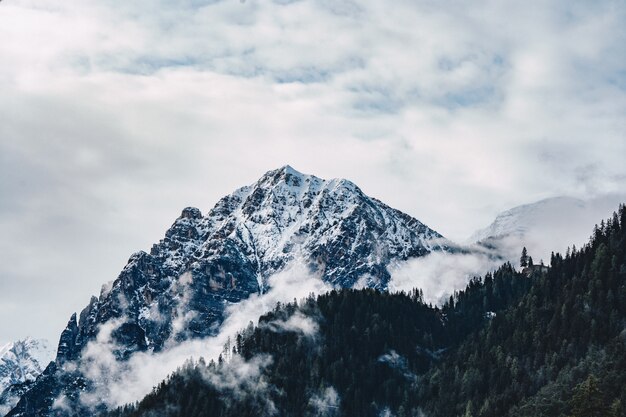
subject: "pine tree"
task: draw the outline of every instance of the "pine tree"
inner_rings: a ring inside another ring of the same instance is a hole
[[[620,400],[619,399],[615,399],[611,405],[610,408],[609,415],[612,417],[620,417],[623,415],[622,412],[622,404]]]
[[[571,417],[608,417],[610,416],[608,408],[605,404],[602,392],[599,388],[597,379],[591,374],[585,381],[581,383],[575,388],[573,396],[570,403],[572,408]]]
[[[527,267],[528,265],[528,256],[526,247],[523,247],[520,259],[520,266],[523,267]]]

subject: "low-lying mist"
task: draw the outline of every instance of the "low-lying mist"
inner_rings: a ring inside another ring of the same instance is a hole
[[[320,295],[333,289],[319,274],[311,273],[304,262],[295,262],[287,269],[270,277],[267,284],[268,291],[262,294],[254,294],[247,299],[227,306],[224,320],[217,335],[201,339],[192,339],[177,343],[171,342],[164,350],[157,353],[149,352],[136,352],[127,361],[117,361],[114,352],[122,347],[116,345],[111,334],[125,321],[124,317],[110,321],[101,326],[97,338],[87,345],[79,362],[65,365],[80,370],[82,374],[93,381],[95,389],[83,392],[80,397],[81,405],[93,407],[104,402],[107,407],[112,408],[140,400],[160,382],[191,358],[197,359],[216,360],[239,331],[247,327],[250,322],[256,323],[261,316],[274,308],[277,303],[286,303],[305,298],[312,294]],[[407,291],[421,287],[426,302],[439,304],[456,290],[464,288],[470,279],[494,269],[504,261],[491,250],[478,245],[451,252],[434,252],[422,257],[394,264],[388,268],[391,275],[389,291]],[[272,358],[259,358],[244,364],[241,359],[230,357],[228,366],[219,372],[227,372],[233,387],[250,387],[248,379],[257,379]],[[266,323],[274,331],[295,331],[314,340],[319,325],[311,318],[296,314],[286,321]],[[185,300],[191,277],[186,275],[178,284],[181,300]],[[322,393],[312,400],[313,406],[323,399],[335,404],[338,400],[331,391]],[[194,317],[181,310],[177,327],[184,328],[186,318]],[[219,390],[218,376],[213,375],[207,380]],[[66,407],[67,401],[60,397],[55,403],[58,408]]]
[[[77,364],[71,363],[65,366],[76,367],[87,377],[95,382],[95,390],[82,393],[80,399],[83,406],[91,407],[103,402],[109,407],[115,407],[139,400],[146,395],[161,381],[191,358],[217,359],[222,352],[224,345],[251,322],[256,322],[260,316],[274,308],[278,302],[285,303],[314,294],[323,294],[332,288],[322,281],[320,276],[311,273],[300,263],[295,263],[289,268],[269,278],[268,283],[269,290],[263,294],[254,294],[244,301],[226,306],[226,316],[217,336],[200,339],[193,339],[174,344],[158,353],[146,352],[136,352],[126,361],[117,361],[114,352],[121,347],[115,345],[111,335],[114,330],[124,322],[124,318],[109,321],[100,327],[97,339],[89,343],[83,352],[82,358]],[[278,330],[292,331],[299,330],[305,335],[313,335],[316,331],[316,324],[305,317],[295,316],[288,321],[270,324]],[[55,405],[62,409],[68,402],[63,398],[58,398]],[[258,366],[266,362],[260,361]]]

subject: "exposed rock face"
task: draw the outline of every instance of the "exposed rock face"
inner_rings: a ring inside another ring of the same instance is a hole
[[[99,297],[93,297],[78,319],[73,315],[61,336],[56,359],[8,416],[47,416],[61,394],[72,410],[80,412],[78,397],[81,390],[88,390],[92,382],[72,364],[81,359],[89,342],[101,341],[103,325],[111,328],[106,340],[116,346],[115,355],[120,362],[139,351],[157,352],[178,341],[215,334],[222,320],[226,303],[234,303],[267,289],[268,278],[294,262],[302,262],[326,281],[338,287],[368,286],[385,289],[390,278],[387,268],[390,262],[424,255],[434,250],[444,250],[440,235],[417,220],[365,195],[357,186],[346,180],[323,180],[314,176],[302,174],[287,166],[267,173],[254,184],[242,188],[223,198],[204,216],[197,208],[185,208],[161,241],[149,251],[134,253],[117,279],[109,286],[103,288]],[[63,414],[61,406],[54,412]]]

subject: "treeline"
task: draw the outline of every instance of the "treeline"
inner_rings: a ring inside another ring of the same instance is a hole
[[[626,331],[626,211],[623,206],[612,218],[596,227],[589,243],[580,250],[568,250],[565,256],[553,253],[548,273],[535,275],[528,293],[519,301],[495,316],[487,326],[473,333],[443,361],[420,380],[418,386],[418,398],[428,415],[439,416],[469,415],[478,416],[595,416],[624,415],[623,406],[626,402]],[[578,414],[571,400],[579,385],[591,377],[597,381],[598,397],[593,400],[602,404],[603,414]]]
[[[440,308],[424,303],[421,291],[393,294],[371,290],[341,290],[279,306],[236,336],[216,362],[188,363],[141,401],[108,413],[109,417],[169,416],[249,416],[270,415],[293,416],[323,415],[360,416],[512,416],[623,417],[626,398],[626,211],[623,206],[612,218],[596,227],[589,243],[581,249],[572,248],[564,255],[552,254],[549,271],[527,269],[520,274],[509,263],[481,279],[475,278]]]

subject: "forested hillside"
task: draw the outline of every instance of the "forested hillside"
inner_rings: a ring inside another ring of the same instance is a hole
[[[624,416],[626,393],[626,214],[623,205],[617,214],[596,228],[587,246],[552,256],[548,271],[537,269],[518,273],[509,263],[480,279],[476,278],[440,308],[424,304],[421,292],[392,294],[371,290],[342,290],[279,306],[239,334],[225,349],[218,361],[190,363],[162,383],[141,402],[108,413],[109,417],[178,416],[340,415],[345,416],[568,416]]]
[[[551,266],[547,273],[533,276],[531,289],[520,301],[494,317],[488,325],[470,335],[463,343],[419,381],[417,401],[430,415],[521,416],[596,416],[623,415],[626,401],[626,211],[623,206],[612,218],[596,227],[589,243],[580,250],[573,248],[564,255],[552,255]],[[584,408],[593,405],[596,411]],[[483,283],[489,287],[488,276]]]

